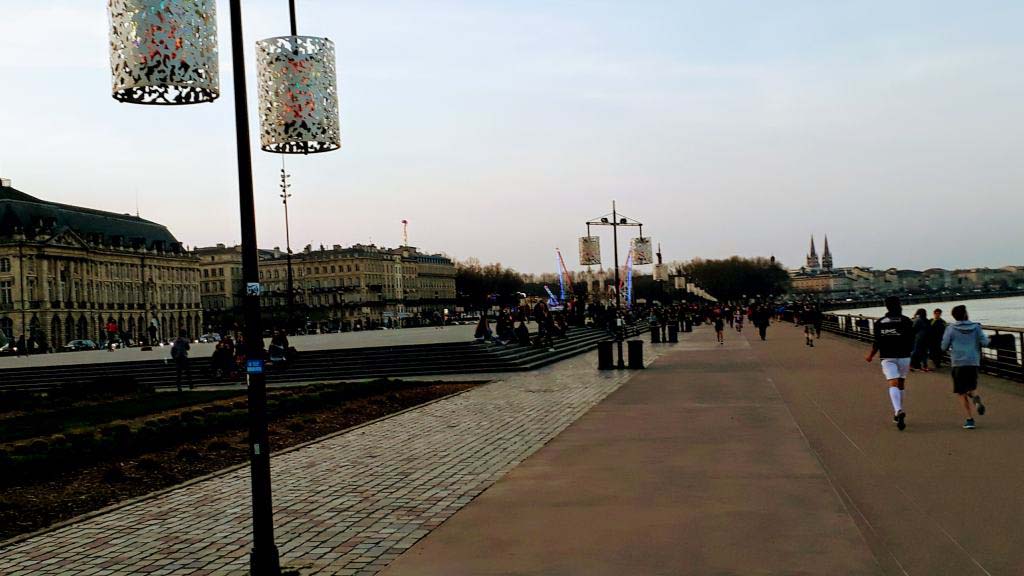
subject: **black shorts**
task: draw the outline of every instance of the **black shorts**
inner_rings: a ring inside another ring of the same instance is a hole
[[[954,386],[954,393],[959,394],[964,394],[976,390],[977,386],[979,368],[976,366],[961,366],[952,368],[952,374]]]

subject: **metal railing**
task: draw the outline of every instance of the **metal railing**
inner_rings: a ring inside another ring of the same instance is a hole
[[[983,329],[989,336],[991,341],[988,347],[982,348],[981,363],[981,372],[1016,381],[1024,381],[1024,328],[983,325]],[[873,325],[876,318],[862,315],[824,313],[821,330],[866,342],[873,342]],[[943,363],[949,365],[949,355],[943,352]]]

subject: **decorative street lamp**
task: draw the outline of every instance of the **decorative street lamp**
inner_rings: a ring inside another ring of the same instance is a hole
[[[215,0],[108,0],[110,31],[113,97],[121,102],[170,105],[212,102],[220,95]],[[241,0],[229,0],[242,256],[244,335],[246,339],[253,533],[250,567],[252,574],[277,576],[282,572],[274,537],[264,366],[266,354],[263,344],[258,257],[241,10]],[[287,153],[311,153],[340,148],[333,43],[325,39],[296,36],[294,0],[289,0],[292,36],[262,41],[259,46],[262,85],[261,90],[262,149]]]
[[[291,154],[307,154],[336,150],[341,146],[339,120],[334,43],[326,38],[297,35],[294,0],[289,0],[291,35],[268,38],[257,42],[261,147],[264,151]]]
[[[634,226],[639,227],[640,237],[643,238],[642,225],[639,221],[623,216],[617,212],[614,200],[612,204],[613,209],[610,220],[608,215],[586,222],[587,230],[587,239],[593,238],[590,230],[591,226],[611,226],[613,230],[613,243],[615,278],[616,310],[616,324],[621,323],[621,293],[618,251],[618,226]],[[623,336],[624,326],[617,325],[615,330],[618,354],[617,368],[625,369],[623,353]]]
[[[290,35],[265,39],[257,42],[257,58],[259,106],[261,133],[261,150],[285,154],[307,154],[336,150],[341,146],[340,135],[334,43],[326,38],[297,35],[295,0],[289,0]],[[291,330],[294,317],[294,286],[288,215],[288,175],[284,170],[282,157],[281,185],[286,227],[287,273],[287,329]]]
[[[110,55],[114,97],[117,101],[140,104],[172,105],[211,102],[220,95],[215,0],[190,0],[168,1],[144,0],[109,0],[111,50]]]

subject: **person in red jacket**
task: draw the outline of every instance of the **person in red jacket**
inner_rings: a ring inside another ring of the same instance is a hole
[[[107,341],[108,351],[112,351],[114,347],[114,340],[118,332],[118,325],[114,320],[110,320],[106,325]]]

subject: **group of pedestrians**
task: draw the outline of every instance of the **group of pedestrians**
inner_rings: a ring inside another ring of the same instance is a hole
[[[716,334],[716,340],[720,345],[724,345],[724,336],[725,326],[727,321],[738,333],[742,333],[744,322],[749,320],[750,324],[758,329],[759,336],[762,341],[767,340],[767,331],[770,325],[773,314],[771,306],[765,303],[760,303],[747,306],[736,305],[732,306],[708,308],[705,313],[708,320],[714,326]]]
[[[568,313],[563,310],[551,310],[547,303],[539,301],[532,308],[525,304],[513,309],[505,307],[497,315],[493,331],[487,313],[482,311],[473,336],[476,340],[502,345],[517,343],[522,345],[544,347],[554,350],[554,338],[568,338],[569,328]],[[531,318],[536,325],[536,336],[532,338],[527,323]]]
[[[963,410],[965,418],[963,429],[975,429],[974,411],[984,416],[986,409],[977,390],[982,347],[989,345],[989,338],[978,323],[970,321],[964,304],[953,307],[951,314],[956,322],[948,324],[941,320],[941,310],[934,314],[932,323],[928,323],[925,310],[919,310],[915,322],[903,314],[899,297],[892,296],[885,299],[886,314],[875,322],[873,346],[865,358],[870,364],[876,355],[880,357],[882,370],[885,377],[894,414],[893,420],[900,431],[906,429],[906,380],[915,359],[920,362],[922,349],[926,356],[931,350],[932,326],[942,326],[942,335],[938,342],[937,350],[940,361],[943,353],[949,352],[951,361],[953,389]]]
[[[929,320],[926,309],[920,308],[915,312],[913,320],[914,346],[911,357],[910,371],[919,370],[928,372],[941,367],[944,354],[941,345],[947,324],[942,317],[942,310],[937,308],[933,312],[933,316]],[[929,368],[928,364],[930,358],[934,368]]]
[[[226,336],[217,342],[210,359],[209,376],[218,379],[235,379],[244,369],[246,358],[246,348],[244,338],[240,333],[236,338]],[[190,361],[191,341],[185,330],[180,330],[178,336],[171,342],[170,355],[175,368],[177,388],[179,392],[183,390],[183,383],[187,382],[189,389],[193,389],[194,385],[192,378]],[[285,331],[274,331],[268,353],[270,360],[276,364],[287,363],[296,352],[290,345]]]

